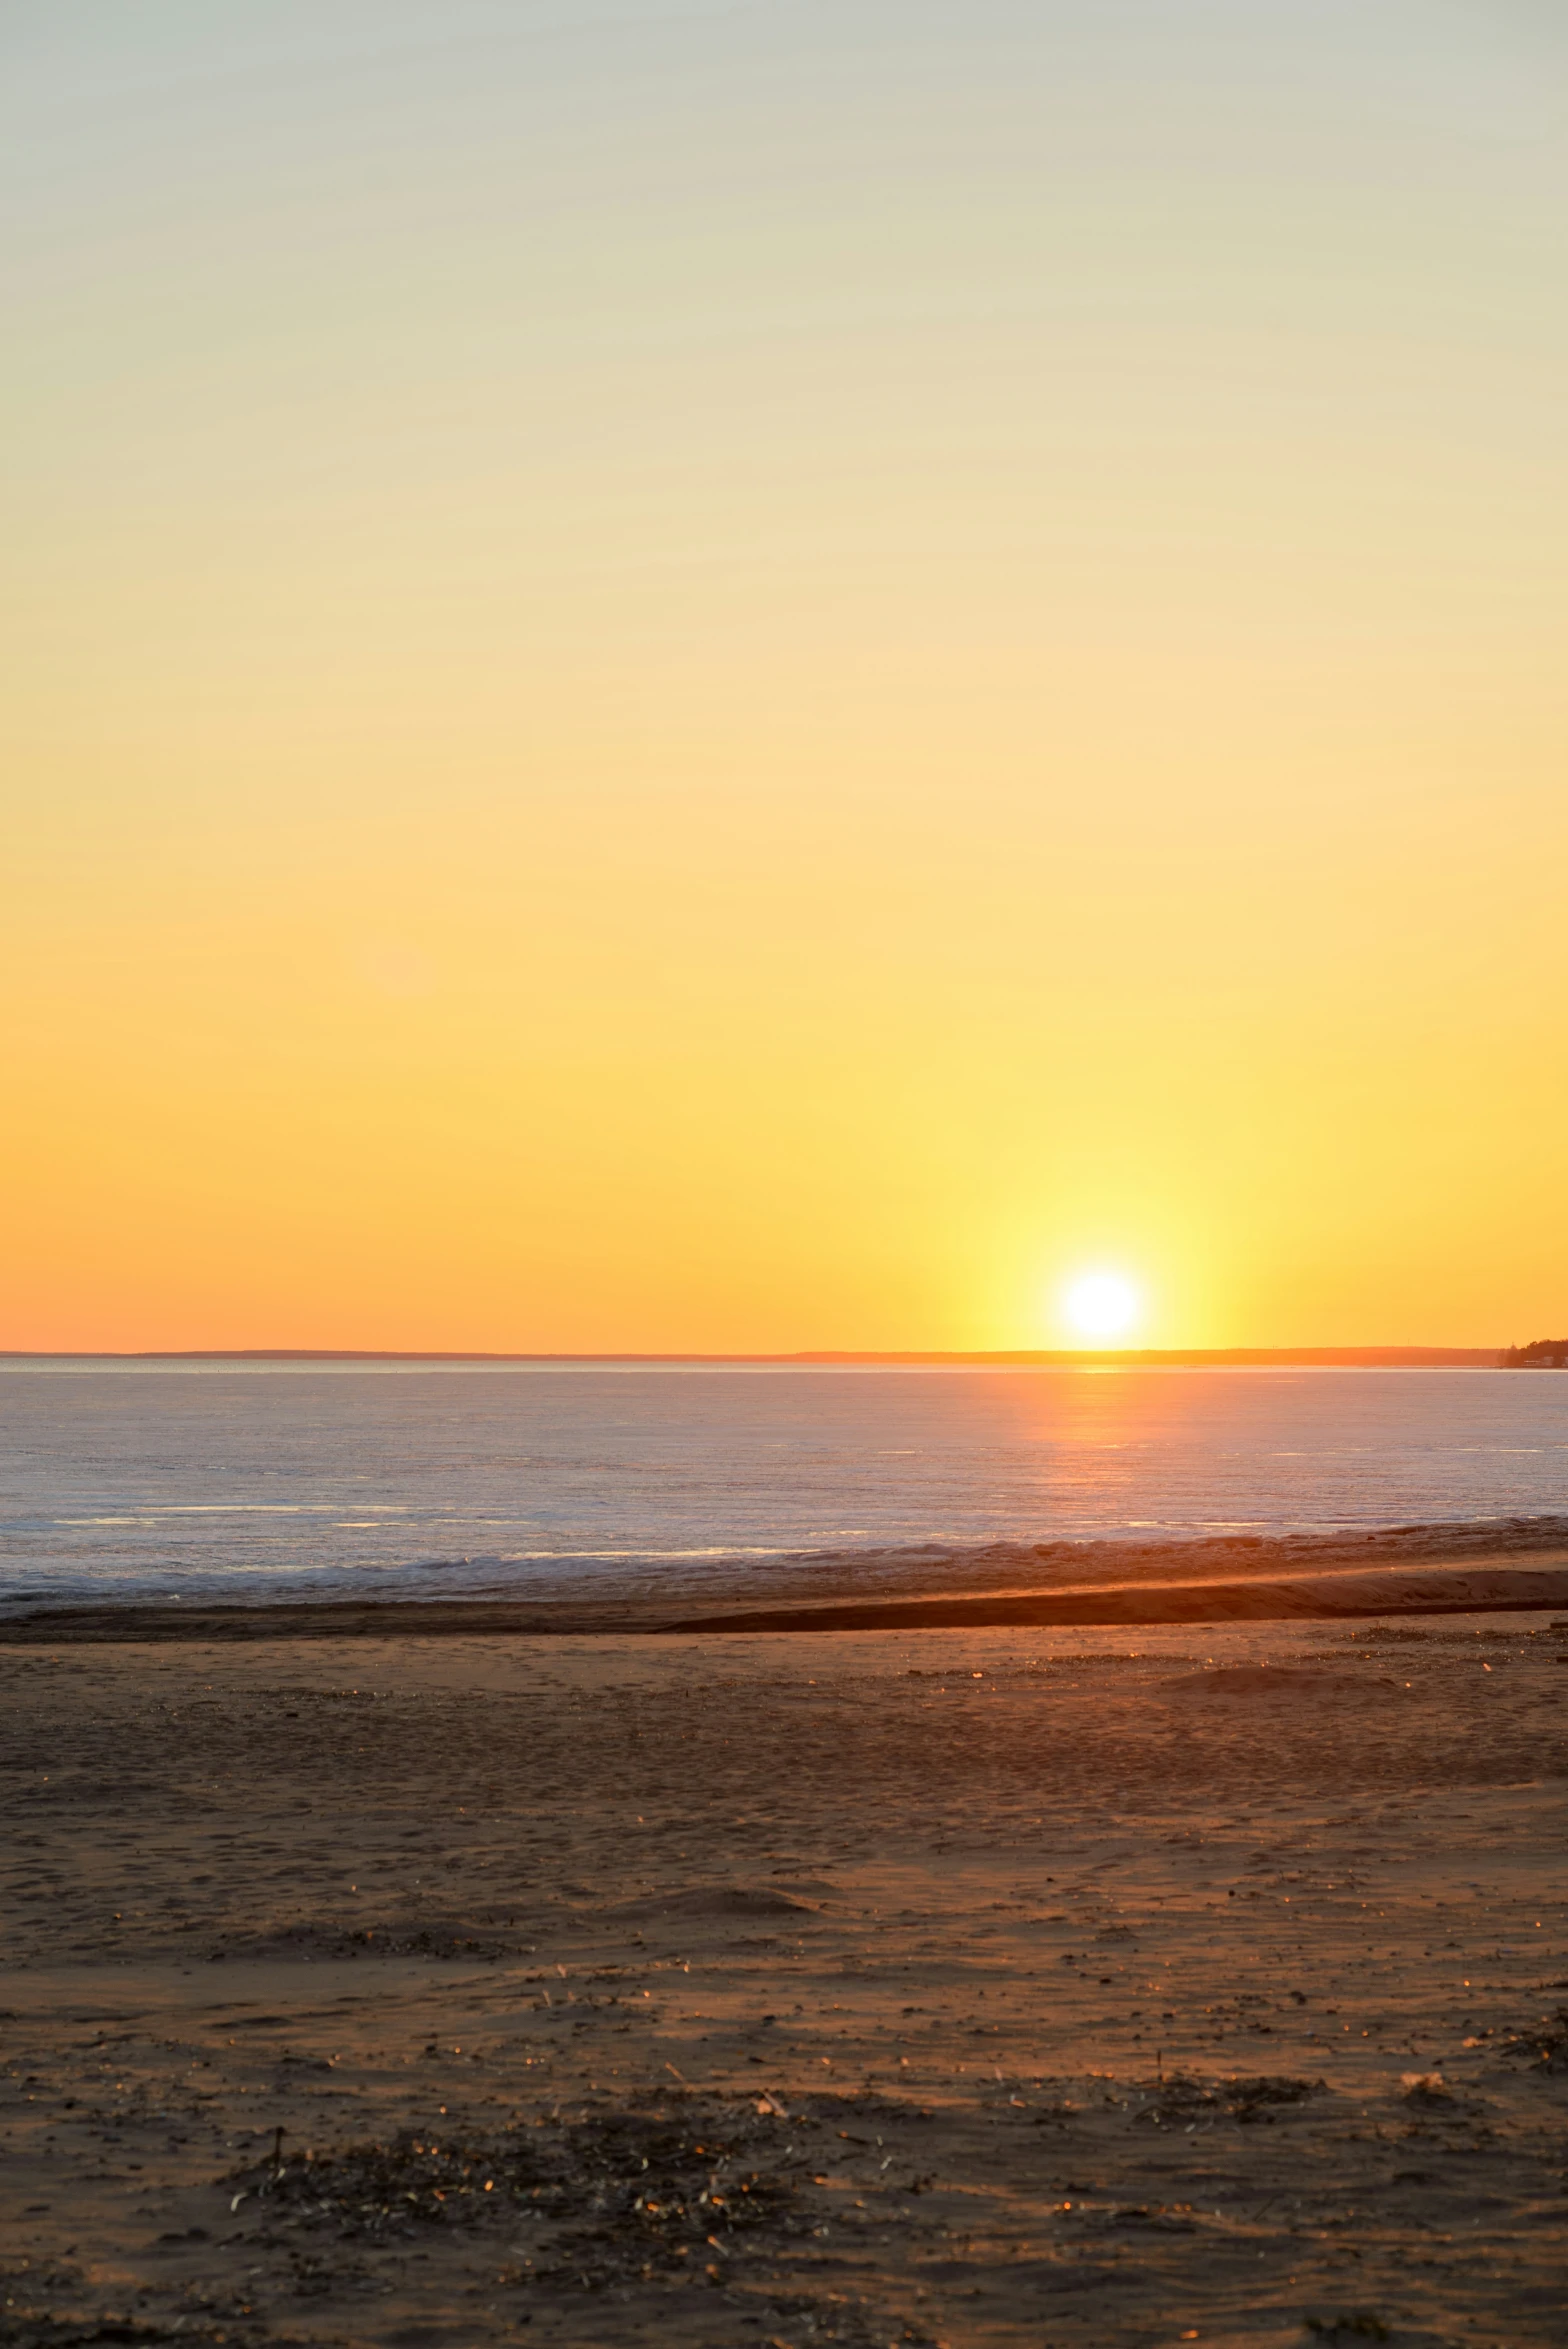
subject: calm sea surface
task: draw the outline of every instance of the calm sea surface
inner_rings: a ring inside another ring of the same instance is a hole
[[[89,1362],[0,1365],[0,1601],[185,1593],[248,1598],[346,1590],[387,1595],[560,1589],[563,1573],[604,1581],[636,1561],[672,1577],[719,1560],[1026,1538],[1328,1529],[1558,1512],[1568,1508],[1568,1374],[1473,1371],[1191,1371],[1139,1372],[505,1366],[112,1365]]]

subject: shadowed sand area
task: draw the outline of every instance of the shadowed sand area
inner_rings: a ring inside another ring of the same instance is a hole
[[[1301,2342],[1560,2344],[1567,2245],[1568,1917],[1563,1806],[1568,1623],[1540,1612],[1335,1622],[641,1636],[424,1635],[411,1608],[401,1637],[254,1636],[0,1645],[4,1939],[3,2342],[574,2344]]]

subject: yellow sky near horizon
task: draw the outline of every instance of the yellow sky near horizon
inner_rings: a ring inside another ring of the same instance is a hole
[[[1062,1284],[1085,1266],[1118,1267],[1143,1289],[1148,1345],[1502,1344],[1568,1325],[1563,609],[1568,578],[1568,30],[1534,2],[1273,0],[711,6],[333,0],[229,9],[68,0],[1,13],[10,239],[0,951],[5,1017],[1,1347],[346,1346],[569,1350],[1022,1347],[1063,1343]]]

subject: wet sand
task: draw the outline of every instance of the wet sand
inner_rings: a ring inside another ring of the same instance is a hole
[[[227,1597],[59,1604],[5,1612],[0,1630],[11,1643],[404,1636],[433,1637],[951,1628],[1356,1618],[1386,1614],[1568,1609],[1568,1518],[1553,1516],[1464,1524],[1419,1524],[1358,1533],[1226,1534],[1194,1539],[1149,1538],[807,1553],[790,1556],[589,1563],[569,1557],[530,1563],[525,1577],[456,1598],[332,1596],[240,1602]]]
[[[396,1635],[89,1640],[6,1627],[0,1658],[4,1924],[0,2341],[458,2344],[1074,2343],[1562,2343],[1568,2251],[1567,1625],[1544,1613],[1151,1626],[523,1637],[416,1626]]]

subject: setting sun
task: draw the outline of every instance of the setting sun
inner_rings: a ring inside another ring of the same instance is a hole
[[[1141,1299],[1135,1285],[1120,1273],[1100,1270],[1080,1275],[1069,1284],[1063,1300],[1066,1321],[1081,1338],[1104,1341],[1122,1337],[1134,1327],[1141,1315]]]
[[[1568,325],[1553,225],[1568,213],[1568,13],[1541,0],[1458,6],[1171,0],[668,7],[659,0],[241,0],[209,8],[85,1],[0,14],[0,137],[30,256],[5,315],[25,365],[8,407],[0,884],[5,1130],[0,1349],[284,1347],[613,1354],[1417,1345],[1492,1348],[1562,1328],[1568,1307],[1562,885],[1568,849],[1560,616],[1568,597]]]

